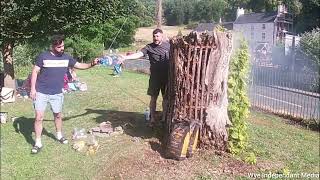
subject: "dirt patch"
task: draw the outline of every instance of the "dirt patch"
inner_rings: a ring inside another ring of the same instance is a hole
[[[183,161],[178,161],[170,159],[166,159],[165,150],[159,139],[164,136],[160,133],[162,129],[155,129],[151,132],[155,135],[151,138],[146,139],[138,138],[132,138],[134,143],[132,150],[126,152],[121,149],[117,149],[117,154],[121,154],[121,156],[109,161],[110,165],[101,172],[102,176],[96,177],[96,179],[174,179],[222,179],[233,179],[237,177],[248,177],[249,173],[268,170],[276,168],[274,164],[267,162],[260,162],[256,165],[250,165],[242,161],[235,158],[227,153],[220,153],[210,150],[197,150],[192,158],[189,158]],[[161,113],[157,112],[156,119],[161,120]],[[262,123],[266,121],[260,120]],[[279,168],[283,165],[279,164]]]
[[[258,169],[262,171],[269,171],[282,169],[284,166],[283,162],[265,161],[258,161],[257,166]]]
[[[111,169],[107,169],[103,177],[97,179],[193,179],[207,177],[215,179],[219,179],[219,177],[228,177],[232,179],[237,176],[246,176],[250,173],[255,172],[259,168],[256,166],[247,164],[242,161],[237,160],[231,157],[227,154],[217,155],[213,152],[206,150],[198,150],[191,159],[189,158],[183,161],[178,161],[164,158],[164,153],[163,148],[160,144],[159,140],[155,138],[144,140],[141,156],[129,155],[118,160]]]
[[[231,175],[242,176],[247,176],[249,172],[250,173],[256,172],[257,168],[256,166],[252,165],[250,165],[242,161],[230,158],[231,157],[227,157],[225,158],[224,158],[219,167],[223,173]]]

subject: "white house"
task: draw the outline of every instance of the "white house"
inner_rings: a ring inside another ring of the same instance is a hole
[[[291,52],[292,46],[297,46],[299,41],[300,37],[295,36],[293,29],[293,18],[291,13],[289,13],[285,5],[279,5],[277,11],[270,12],[254,13],[245,13],[245,11],[242,7],[237,9],[237,14],[235,22],[204,23],[200,23],[194,30],[198,32],[206,31],[210,33],[214,28],[218,24],[224,27],[229,30],[233,30],[235,33],[238,32],[242,33],[245,39],[248,41],[251,53],[254,61],[264,65],[268,64],[272,66],[272,48],[279,45],[284,47],[283,51],[284,55],[289,55]]]
[[[287,48],[293,46],[292,40],[294,36],[293,29],[293,21],[292,14],[288,13],[287,8],[283,5],[279,5],[278,10],[273,12],[253,13],[245,13],[243,8],[237,8],[237,15],[236,19],[233,24],[233,30],[236,32],[241,32],[246,40],[248,41],[252,53],[255,54],[255,58],[260,58],[256,61],[271,61],[271,56],[267,55],[271,53],[272,49],[275,45],[279,44],[283,44]]]

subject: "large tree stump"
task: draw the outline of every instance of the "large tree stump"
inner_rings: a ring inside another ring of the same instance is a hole
[[[167,132],[170,133],[175,124],[180,123],[186,123],[192,124],[197,123],[201,126],[200,141],[200,146],[204,148],[213,148],[224,151],[226,150],[228,137],[227,130],[227,125],[230,123],[227,112],[228,103],[227,96],[227,84],[229,63],[232,47],[232,37],[230,33],[220,32],[214,31],[212,36],[206,33],[199,33],[193,32],[185,37],[176,37],[170,40],[171,48],[171,57],[169,73],[168,94],[168,107],[166,111]]]

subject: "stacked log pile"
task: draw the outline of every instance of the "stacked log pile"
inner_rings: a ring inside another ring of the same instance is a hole
[[[170,133],[174,125],[182,122],[192,124],[196,123],[200,125],[201,131],[199,140],[202,147],[213,147],[219,150],[226,150],[227,144],[227,125],[230,124],[227,112],[227,80],[228,76],[229,60],[232,48],[232,37],[230,33],[220,32],[213,31],[213,34],[192,32],[188,36],[182,37],[175,37],[170,40],[171,48],[171,53],[168,88],[168,104],[166,112],[167,132]]]

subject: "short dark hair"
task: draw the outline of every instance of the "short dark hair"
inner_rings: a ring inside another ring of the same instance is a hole
[[[159,33],[163,34],[163,31],[160,29],[158,28],[153,31],[153,35]]]
[[[51,43],[53,46],[60,45],[64,40],[64,35],[58,34],[60,35],[53,35],[52,38]]]

